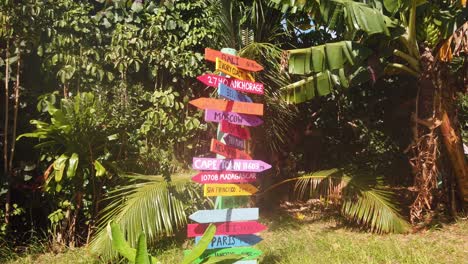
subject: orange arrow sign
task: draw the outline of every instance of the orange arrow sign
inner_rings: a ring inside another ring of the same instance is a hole
[[[190,101],[189,103],[198,108],[203,109],[209,109],[222,111],[233,112],[244,114],[258,115],[261,116],[263,115],[263,104],[255,103],[251,103],[231,101],[227,101],[219,99],[207,98],[203,97]]]
[[[226,145],[219,141],[215,139],[212,139],[211,142],[210,151],[223,156],[227,158],[252,160],[251,156],[246,153],[245,152],[230,146]]]
[[[254,82],[255,80],[252,75],[248,72],[241,69],[219,58],[216,58],[216,70],[226,74],[232,77],[243,80],[248,80]]]
[[[205,48],[205,58],[206,60],[215,62],[217,57],[222,59],[223,60],[240,68],[249,71],[259,71],[263,70],[263,67],[255,61],[244,58],[237,56],[226,54],[216,50],[208,48]]]
[[[205,184],[204,187],[204,196],[249,196],[254,194],[259,191],[256,187],[250,184]]]

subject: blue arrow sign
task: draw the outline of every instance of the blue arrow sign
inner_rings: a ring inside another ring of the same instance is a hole
[[[200,210],[196,212],[189,216],[190,219],[199,223],[216,223],[220,222],[241,221],[245,221],[258,220],[259,216],[259,208],[231,208],[229,209],[207,210]]]
[[[228,86],[222,83],[219,83],[218,88],[218,94],[222,97],[226,99],[234,101],[247,102],[253,102],[251,98],[245,95],[234,90]]]
[[[207,249],[227,248],[230,247],[238,247],[251,246],[256,244],[263,240],[262,239],[262,238],[256,235],[236,235],[232,236],[226,235],[217,235],[213,237],[213,238]],[[195,244],[198,244],[201,238],[202,237],[195,237]]]

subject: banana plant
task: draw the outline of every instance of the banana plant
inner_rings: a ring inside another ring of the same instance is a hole
[[[160,263],[157,258],[148,254],[147,250],[146,237],[144,233],[141,233],[138,238],[137,248],[132,248],[126,240],[118,224],[113,221],[109,221],[107,228],[108,234],[112,242],[113,247],[117,251],[131,263],[138,264],[155,264]],[[210,224],[203,235],[200,241],[189,254],[185,256],[181,264],[189,264],[199,258],[207,248],[212,240],[216,232],[216,225]],[[212,264],[219,263],[232,263],[245,257],[241,255],[229,255],[231,256],[214,257],[210,257],[204,260],[202,263],[208,263]]]

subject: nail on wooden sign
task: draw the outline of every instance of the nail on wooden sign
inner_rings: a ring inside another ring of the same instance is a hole
[[[248,71],[259,71],[263,70],[263,66],[262,66],[255,61],[237,56],[224,53],[221,52],[213,49],[207,48],[205,48],[205,59],[209,61],[215,62],[216,58],[220,58],[238,67]]]
[[[219,84],[222,83],[237,91],[255,94],[264,94],[264,85],[261,83],[254,82],[232,78],[228,78],[226,77],[213,74],[203,74],[205,75],[198,76],[197,79],[207,86],[218,88]]]
[[[255,80],[252,75],[248,72],[244,70],[240,69],[234,65],[231,64],[221,59],[217,58],[216,59],[216,70],[235,78],[243,80],[253,81],[254,82]]]
[[[202,184],[213,183],[251,183],[256,182],[256,174],[248,172],[233,172],[225,171],[217,172],[203,171],[192,177],[192,181]]]
[[[255,103],[251,103],[230,101],[226,101],[221,99],[207,98],[202,97],[197,99],[191,100],[189,103],[198,108],[203,109],[209,109],[222,111],[233,112],[244,114],[259,115],[263,115],[263,104]]]

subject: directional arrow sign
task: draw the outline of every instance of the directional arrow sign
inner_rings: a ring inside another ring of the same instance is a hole
[[[257,260],[239,260],[241,261],[237,261],[232,264],[256,264],[258,263]]]
[[[244,102],[253,102],[251,98],[247,96],[232,89],[226,85],[222,83],[221,82],[218,86],[218,95],[219,95],[224,98],[230,100]]]
[[[243,222],[234,222],[216,223],[216,235],[236,235],[253,234],[258,233],[266,229],[267,227],[255,221],[247,221]],[[187,237],[191,237],[202,236],[209,224],[187,224]]]
[[[256,94],[264,94],[264,86],[262,83],[252,82],[244,80],[234,79],[236,78],[228,78],[221,76],[213,74],[203,74],[205,75],[198,76],[197,79],[206,85],[218,88],[219,83],[222,83],[230,87],[235,90],[243,92],[251,93]]]
[[[250,184],[205,184],[204,187],[204,196],[249,196],[254,194],[259,191],[256,187]]]
[[[200,210],[196,212],[189,216],[190,219],[196,222],[201,223],[215,223],[222,222],[243,221],[258,220],[259,214],[259,208],[231,208],[229,209],[205,210]]]
[[[227,145],[235,147],[239,149],[244,150],[245,148],[245,141],[229,134],[225,134],[223,138]]]
[[[248,72],[244,70],[240,69],[234,65],[231,64],[221,59],[217,58],[216,59],[216,70],[235,78],[243,80],[254,81],[256,81],[255,80],[252,75]]]
[[[234,112],[244,114],[259,115],[263,115],[263,104],[255,103],[238,102],[232,101],[227,101],[219,99],[207,98],[202,97],[191,101],[189,103],[200,109],[210,109],[222,111]]]
[[[220,111],[207,109],[206,111],[205,109],[205,121],[210,122],[220,122],[223,120],[233,124],[249,126],[257,126],[262,124],[263,120],[257,117],[257,116],[227,112]]]
[[[263,252],[257,249],[249,247],[236,247],[238,248],[233,248],[215,249],[205,250],[200,257],[193,261],[192,264],[196,264],[200,263],[205,259],[209,257],[217,257],[235,254],[238,255],[246,255],[246,257],[242,258],[242,261],[247,260],[253,260],[259,257]],[[188,254],[192,251],[190,250],[186,250],[185,252],[184,250],[184,255]],[[237,263],[239,262],[234,262]]]
[[[217,235],[219,236],[214,236],[211,242],[208,246],[207,248],[210,249],[222,248],[235,247],[251,246],[256,244],[263,240],[262,239],[262,238],[256,235],[241,235],[233,236]],[[195,244],[198,244],[201,239],[201,237],[196,237],[195,240]]]
[[[260,160],[252,160],[230,159],[201,158],[194,157],[192,167],[196,170],[213,170],[220,171],[224,170],[229,171],[259,172],[272,168],[270,167],[272,166]]]
[[[248,130],[237,125],[233,124],[230,123],[224,120],[222,121],[221,122],[221,126],[220,128],[221,132],[227,133],[235,136],[242,139],[247,139],[247,140],[251,138],[250,133]]]
[[[255,61],[240,57],[220,52],[221,51],[214,50],[209,48],[205,48],[205,59],[211,61],[215,62],[217,57],[222,59],[238,67],[248,71],[259,71],[263,70],[263,67]]]
[[[202,184],[213,183],[247,183],[256,182],[256,174],[247,172],[230,172],[226,171],[218,172],[212,172],[206,171],[208,172],[202,172],[192,177],[192,181],[194,181]]]
[[[245,159],[250,160],[252,159],[250,155],[249,155],[243,151],[230,146],[228,146],[219,141],[215,139],[212,139],[211,142],[210,151],[217,154],[221,155],[227,158],[241,159]]]

